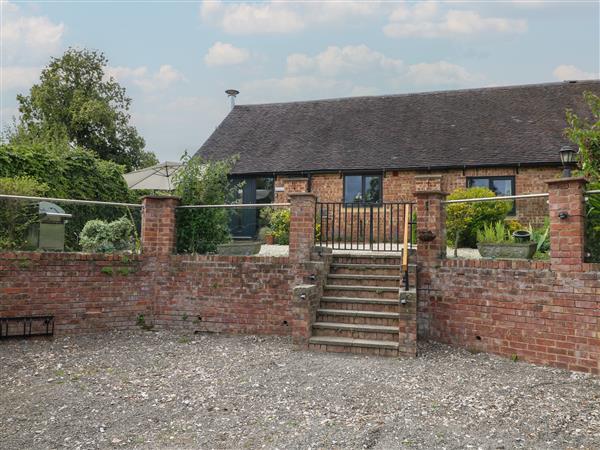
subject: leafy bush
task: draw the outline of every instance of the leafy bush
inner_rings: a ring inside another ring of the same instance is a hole
[[[16,249],[25,248],[27,232],[30,224],[38,219],[37,211],[29,201],[18,200],[0,199],[0,248]],[[7,177],[0,178],[0,194],[30,196],[43,196],[49,187],[45,184],[39,182],[32,177],[24,176],[18,176],[13,178]]]
[[[272,231],[274,238],[274,243],[281,245],[288,245],[289,243],[290,215],[290,211],[287,209],[278,209],[280,210],[275,210],[271,216],[271,223],[270,227]]]
[[[111,222],[107,222],[102,220],[91,220],[86,223],[80,235],[80,244],[84,252],[98,253],[102,253],[129,250],[133,249],[132,236],[134,225],[126,216],[119,219]]]
[[[449,244],[455,247],[475,247],[477,238],[476,233],[480,229],[486,224],[494,223],[503,219],[511,209],[512,205],[510,201],[486,201],[482,202],[472,202],[448,204],[446,209],[447,215],[447,239]],[[449,200],[483,198],[486,197],[495,197],[495,193],[488,188],[478,187],[464,188],[455,190],[448,198]]]
[[[273,235],[275,244],[282,245],[289,245],[289,239],[290,217],[290,211],[286,209],[276,209],[268,207],[270,208],[263,208],[260,213],[260,219],[266,223],[271,234]]]
[[[590,262],[600,262],[600,194],[592,194],[588,196],[588,201],[586,207],[586,226],[585,230],[586,246],[586,259]],[[593,190],[600,189],[600,183],[593,183],[588,186],[588,190]]]
[[[236,157],[220,161],[205,161],[198,157],[191,157],[186,153],[182,159],[185,165],[176,175],[176,194],[181,197],[182,205],[211,205],[231,203],[236,196],[239,186],[231,183],[229,179],[229,175],[237,159]],[[180,209],[177,213],[177,251],[181,253],[204,253],[215,252],[218,245],[231,241],[229,226],[229,215],[228,210],[221,208],[204,208],[202,209]]]
[[[499,221],[497,222],[488,224],[484,224],[482,228],[476,232],[477,238],[477,243],[490,243],[492,244],[509,243],[514,241],[511,235],[509,230],[503,221]]]

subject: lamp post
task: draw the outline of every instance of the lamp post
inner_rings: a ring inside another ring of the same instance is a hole
[[[571,146],[563,146],[560,150],[560,157],[564,168],[563,171],[563,177],[567,178],[571,177],[571,169],[575,166],[577,157],[576,158],[577,152],[575,152]]]

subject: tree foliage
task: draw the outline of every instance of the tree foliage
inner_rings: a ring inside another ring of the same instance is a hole
[[[0,199],[0,248],[18,249],[24,246],[28,228],[31,223],[37,219],[37,210],[32,209],[30,203],[21,200],[5,199]],[[27,176],[17,176],[15,177],[0,177],[0,194],[28,196],[41,196],[45,194],[48,189],[47,185],[39,182],[34,178]]]
[[[129,170],[155,164],[157,160],[155,154],[143,150],[145,144],[144,140],[130,123],[130,110],[131,101],[123,87],[105,73],[108,61],[102,52],[91,50],[70,48],[59,58],[52,58],[49,64],[42,71],[39,84],[35,84],[30,90],[28,95],[18,95],[20,121],[9,139],[14,143],[65,141],[93,151],[101,158],[124,165]]]
[[[579,149],[578,157],[581,174],[590,180],[588,190],[595,190],[600,189],[600,97],[590,92],[584,92],[584,98],[590,110],[591,118],[580,117],[571,110],[567,110],[566,114],[568,126],[565,132],[568,137]],[[586,216],[586,250],[589,261],[600,262],[600,195],[591,193],[588,197]]]
[[[486,201],[484,202],[469,202],[448,204],[446,209],[447,215],[447,239],[449,244],[455,247],[476,247],[476,233],[486,224],[494,223],[503,219],[512,208],[512,202],[508,201]],[[458,189],[448,196],[448,200],[467,199],[491,197],[495,197],[495,193],[488,188],[480,187]]]
[[[30,177],[45,185],[44,195],[52,197],[119,202],[135,202],[122,176],[123,168],[117,164],[99,159],[91,151],[80,148],[71,148],[67,143],[56,142],[49,144],[36,143],[0,145],[0,177]],[[124,208],[86,205],[60,204],[64,209],[73,216],[66,224],[66,247],[72,250],[79,249],[78,236],[85,223],[89,220],[101,217],[107,220],[115,220],[127,212]]]
[[[230,203],[236,196],[239,186],[232,184],[229,179],[230,172],[237,159],[236,157],[220,161],[205,161],[198,157],[191,157],[186,153],[183,158],[184,166],[176,175],[176,195],[180,196],[183,205],[213,205]],[[221,208],[207,208],[205,209],[180,209],[177,214],[177,250],[181,253],[202,253],[215,252],[218,245],[230,241],[229,222],[229,211]]]

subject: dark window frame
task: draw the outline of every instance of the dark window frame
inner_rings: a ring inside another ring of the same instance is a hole
[[[493,181],[507,181],[507,180],[511,182],[511,187],[512,195],[516,195],[516,177],[513,175],[508,175],[504,176],[470,176],[466,177],[466,188],[474,187],[470,184],[474,180],[488,180],[488,189],[493,190]],[[509,216],[516,216],[516,201],[512,200],[512,209],[508,213]],[[501,195],[497,197],[502,197]]]
[[[343,205],[344,204],[375,205],[381,205],[383,202],[384,193],[383,182],[383,176],[381,173],[373,172],[365,172],[355,173],[349,172],[351,173],[344,173],[342,180],[343,185],[342,200]],[[346,202],[346,176],[361,176],[361,193],[363,200],[359,202]],[[373,202],[368,202],[364,201],[365,193],[365,177],[375,177],[379,178],[380,193],[378,201]]]

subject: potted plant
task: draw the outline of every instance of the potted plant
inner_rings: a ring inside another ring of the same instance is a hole
[[[268,245],[274,245],[275,239],[275,237],[272,231],[270,229],[265,235],[265,244]]]
[[[484,224],[483,228],[477,231],[477,246],[482,257],[491,258],[524,259],[531,259],[535,253],[537,246],[536,242],[527,241],[523,242],[517,242],[509,232],[502,220],[491,224]]]

